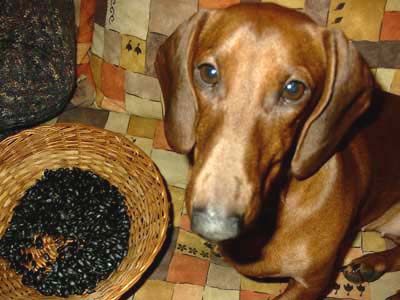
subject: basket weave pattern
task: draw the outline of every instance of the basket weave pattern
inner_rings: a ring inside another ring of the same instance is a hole
[[[0,238],[5,233],[12,216],[13,209],[29,187],[42,177],[45,169],[54,169],[66,167],[78,167],[85,170],[90,170],[96,173],[117,187],[126,199],[126,204],[131,221],[128,255],[123,260],[117,270],[113,272],[109,278],[99,283],[95,293],[89,295],[71,296],[67,299],[93,299],[112,300],[117,299],[138,281],[142,274],[152,262],[160,249],[165,239],[168,222],[169,205],[164,184],[160,175],[150,158],[136,146],[124,136],[94,127],[78,124],[57,124],[50,126],[42,126],[31,130],[27,130],[0,142]],[[47,297],[21,283],[21,277],[9,268],[9,263],[0,258],[0,299],[15,300],[30,300],[61,299],[57,297]]]

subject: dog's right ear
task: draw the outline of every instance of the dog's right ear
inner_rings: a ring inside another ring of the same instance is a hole
[[[174,33],[159,47],[155,62],[155,69],[160,83],[164,101],[164,109],[165,131],[167,140],[170,146],[177,152],[186,153],[190,152],[195,143],[195,134],[194,134],[197,111],[197,103],[192,82],[192,70],[193,48],[201,27],[207,19],[208,11],[200,11],[178,27]]]

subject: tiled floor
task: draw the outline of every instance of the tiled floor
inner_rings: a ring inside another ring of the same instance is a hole
[[[188,180],[189,164],[185,156],[170,151],[166,142],[163,132],[163,124],[160,120],[131,116],[122,113],[108,112],[83,108],[75,108],[64,113],[49,123],[60,122],[77,122],[90,124],[124,134],[142,148],[157,164],[169,187],[174,212],[173,229],[164,250],[143,279],[130,293],[122,299],[127,300],[264,300],[271,299],[282,292],[286,286],[285,282],[262,283],[253,281],[239,274],[225,263],[218,254],[213,252],[211,244],[190,232],[190,224],[183,205],[185,188]],[[400,288],[400,272],[385,275],[377,281],[371,284],[353,285],[346,280],[340,273],[333,288],[327,299],[383,300]],[[346,257],[346,262],[369,251],[379,251],[385,249],[390,244],[374,233],[363,233],[358,236]]]

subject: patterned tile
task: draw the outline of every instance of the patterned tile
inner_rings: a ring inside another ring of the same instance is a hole
[[[105,111],[100,111],[92,109],[86,108],[77,107],[72,109],[65,111],[58,117],[57,123],[69,122],[73,122],[86,124],[102,128],[104,127],[108,118],[109,112]]]
[[[359,284],[354,284],[346,280],[342,273],[340,273],[336,279],[336,283],[334,285],[333,289],[327,296],[329,297],[342,299],[363,300],[371,300],[370,288],[367,283]]]
[[[154,68],[154,63],[158,48],[167,38],[167,36],[160,34],[152,32],[150,32],[147,39],[147,43],[146,45],[147,49],[146,58],[146,63],[145,74],[151,76],[156,77],[156,74]]]
[[[375,232],[362,232],[362,248],[363,252],[377,252],[386,250],[386,244],[385,240],[381,237],[379,233]]]
[[[102,63],[102,79],[101,84],[102,90],[105,96],[119,101],[124,103],[125,99],[124,87],[125,75],[124,70],[118,67],[106,62]]]
[[[121,36],[118,32],[111,30],[106,29],[104,32],[104,60],[114,65],[119,65],[120,63],[121,49]]]
[[[162,119],[162,106],[160,102],[151,100],[147,100],[130,94],[126,94],[126,106],[127,110],[130,114],[146,118],[159,119],[157,120]]]
[[[400,288],[399,281],[400,283],[400,272],[395,272],[391,273],[387,273],[385,274],[377,281],[370,283],[371,295],[371,299],[374,300],[378,300],[385,299],[390,296],[394,295]]]
[[[242,291],[244,290],[240,291],[240,300],[270,300],[274,298],[275,296],[267,294],[262,293],[258,293],[250,291]]]
[[[145,118],[137,116],[131,116],[129,123],[127,134],[134,136],[147,138],[152,139],[153,139],[156,125],[157,124],[157,120],[153,119]]]
[[[161,173],[164,177],[169,185],[170,185],[182,188],[186,188],[188,180],[189,162],[187,156],[185,155],[163,150],[153,149],[151,157],[158,167]]]
[[[205,260],[194,257],[181,254],[175,253],[171,261],[167,279],[167,281],[171,282],[180,283],[187,283],[195,285],[204,286],[206,283],[207,274],[209,266],[209,261]]]
[[[197,257],[201,259],[209,259],[210,255],[210,249],[207,245],[206,241],[197,235],[193,233],[183,230],[179,230],[179,233],[176,245],[176,252],[179,253]]]
[[[131,0],[121,0],[117,1],[110,1],[107,12],[106,21],[106,28],[108,28],[127,35],[136,36],[142,40],[146,40],[147,36],[149,20],[150,6],[150,0],[133,1]]]
[[[149,31],[159,33],[168,36],[176,29],[178,25],[182,23],[197,11],[198,5],[198,0],[175,0],[172,6],[170,0],[153,0],[151,3],[151,7],[150,20]]]
[[[164,128],[164,123],[163,121],[159,121],[157,124],[154,138],[154,142],[153,147],[157,149],[161,149],[165,150],[172,151],[171,147],[169,145],[165,135]]]
[[[304,6],[305,0],[263,0],[260,2],[269,2],[278,4],[284,6],[297,9],[300,8],[304,8]]]
[[[179,227],[181,220],[182,208],[183,210],[184,202],[185,190],[171,186],[168,187],[170,194],[172,203],[173,211],[173,223],[175,227]]]
[[[134,298],[136,300],[171,300],[173,295],[174,287],[174,285],[170,283],[164,281],[154,280],[149,280],[144,283],[144,285],[135,293]]]
[[[194,285],[188,284],[176,284],[174,288],[174,292],[172,300],[202,300],[202,297],[204,288],[201,286]]]
[[[383,17],[382,27],[380,39],[383,40],[400,40],[400,12],[385,12],[384,16]]]
[[[203,300],[239,300],[240,296],[239,295],[239,291],[237,290],[223,290],[207,286],[205,289],[204,293]]]
[[[145,40],[143,40],[134,36],[122,35],[121,54],[120,65],[124,68],[130,71],[135,72],[143,73],[145,68],[146,44]]]
[[[379,39],[381,24],[385,7],[386,0],[365,1],[363,0],[348,0],[344,2],[343,0],[331,0],[330,11],[328,21],[328,26],[332,28],[337,28],[342,29],[349,38],[355,40],[363,40],[378,41]],[[345,3],[344,7],[342,3]]]
[[[213,0],[199,0],[199,7],[201,8],[212,9],[216,9],[228,7],[232,5],[240,3],[240,0],[221,0],[217,1]]]
[[[130,116],[127,114],[122,113],[110,112],[108,118],[108,119],[105,125],[105,129],[106,129],[123,134],[126,134],[127,132]]]
[[[237,271],[230,267],[222,266],[215,264],[211,263],[210,266],[208,275],[207,280],[207,286],[223,289],[236,290],[240,290],[240,275]]]

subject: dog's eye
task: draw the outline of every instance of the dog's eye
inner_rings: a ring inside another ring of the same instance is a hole
[[[204,64],[199,66],[200,76],[201,78],[205,83],[214,85],[218,82],[219,78],[219,76],[218,72],[216,68],[210,64]]]
[[[296,80],[294,80],[285,84],[284,88],[283,89],[282,96],[283,98],[291,101],[295,101],[300,99],[303,95],[306,89],[305,85],[301,82]]]

